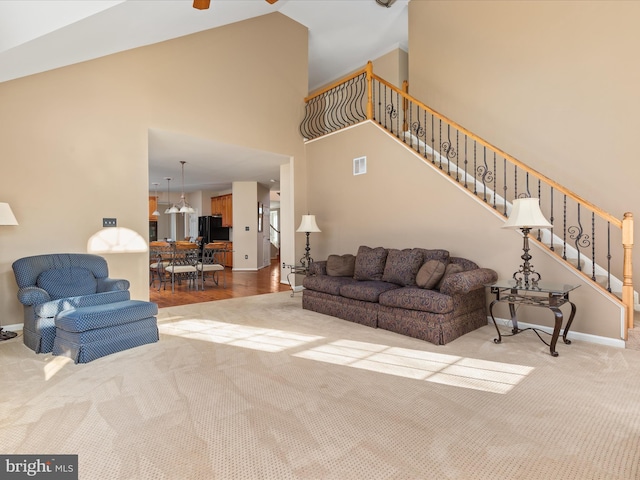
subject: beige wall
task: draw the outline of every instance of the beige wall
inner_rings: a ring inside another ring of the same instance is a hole
[[[640,82],[640,62],[636,61],[640,37],[637,21],[640,16],[640,2],[616,1],[432,1],[412,0],[409,5],[410,91],[413,96],[620,219],[627,210],[640,217],[640,190],[636,186],[640,173],[637,133],[640,129],[638,86]],[[634,276],[640,280],[640,256],[635,253]]]
[[[263,268],[263,249],[264,237],[269,235],[269,218],[263,216],[263,228],[261,232],[258,231],[258,203],[263,203],[263,208],[269,208],[269,189],[255,181],[245,181],[241,182],[233,182],[233,222],[234,226],[233,233],[233,269],[253,271]]]
[[[307,29],[276,12],[246,21],[48,72],[0,84],[0,145],[3,174],[0,180],[1,200],[10,203],[20,223],[18,227],[2,227],[0,239],[0,321],[4,326],[22,322],[22,308],[15,297],[17,289],[10,264],[19,257],[52,252],[85,252],[87,239],[100,228],[102,217],[117,217],[119,226],[131,228],[147,238],[148,224],[148,170],[147,141],[149,128],[157,128],[293,156],[299,174],[304,176],[304,147],[297,129],[303,113],[302,99],[307,93]],[[147,254],[106,255],[112,275],[131,279],[133,298],[148,298]]]
[[[397,87],[401,89],[404,81],[408,79],[408,53],[401,49],[396,49],[372,61],[374,73]]]
[[[326,259],[329,254],[356,253],[359,246],[398,248],[419,247],[448,249],[451,255],[469,258],[481,266],[495,269],[501,278],[509,278],[521,263],[522,239],[516,231],[500,229],[504,221],[501,216],[419,158],[373,123],[369,122],[308,143],[307,156],[309,173],[308,202],[322,232],[310,234],[311,254],[316,261]],[[592,287],[573,271],[555,260],[535,243],[532,247],[533,264],[546,280],[552,279],[556,282],[582,285],[571,296],[579,311],[571,330],[616,339],[620,338],[620,307]],[[551,312],[537,308],[525,308],[518,314],[521,321],[550,326],[554,323]],[[367,156],[367,174],[353,176],[352,158]],[[509,318],[507,310],[497,305],[496,316]],[[568,316],[569,309],[566,305],[563,309]]]

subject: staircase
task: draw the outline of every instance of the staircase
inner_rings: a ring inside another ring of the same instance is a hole
[[[633,240],[633,216],[627,212],[623,219],[616,218],[452,121],[407,94],[406,81],[401,90],[374,74],[370,62],[365,68],[335,83],[306,99],[306,115],[300,127],[303,138],[310,140],[367,120],[372,121],[422,158],[424,162],[441,172],[505,218],[509,215],[513,200],[522,197],[537,197],[542,211],[552,225],[550,229],[540,229],[529,237],[551,251],[560,260],[572,266],[586,279],[625,306],[625,324],[622,329],[628,348],[640,348],[640,317],[638,332],[634,328],[634,312],[640,309],[638,294],[633,290],[631,256]]]

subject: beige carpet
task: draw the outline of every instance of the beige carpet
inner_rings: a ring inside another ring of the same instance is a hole
[[[64,358],[35,354],[22,344],[22,337],[0,343],[0,453],[45,454],[78,454],[80,479],[564,479],[640,479],[640,351],[623,350],[576,341],[571,345],[558,344],[559,357],[553,358],[532,331],[505,339],[502,345],[494,345],[495,330],[488,325],[443,347],[302,310],[300,294],[293,298],[287,292],[162,309],[159,317],[161,342],[112,355],[84,365],[75,365]]]

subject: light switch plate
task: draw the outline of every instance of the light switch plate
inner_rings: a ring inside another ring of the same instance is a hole
[[[117,219],[115,218],[103,218],[103,227],[116,227],[117,225]]]

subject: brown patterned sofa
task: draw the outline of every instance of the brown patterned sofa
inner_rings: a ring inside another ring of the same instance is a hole
[[[497,274],[494,270],[479,267],[472,261],[458,257],[450,257],[447,250],[414,248],[401,250],[360,246],[357,255],[330,255],[327,260],[312,263],[303,283],[304,288],[302,302],[303,308],[373,327],[380,328],[428,341],[438,345],[443,345],[466,333],[487,324],[486,295],[484,285],[497,281]]]

